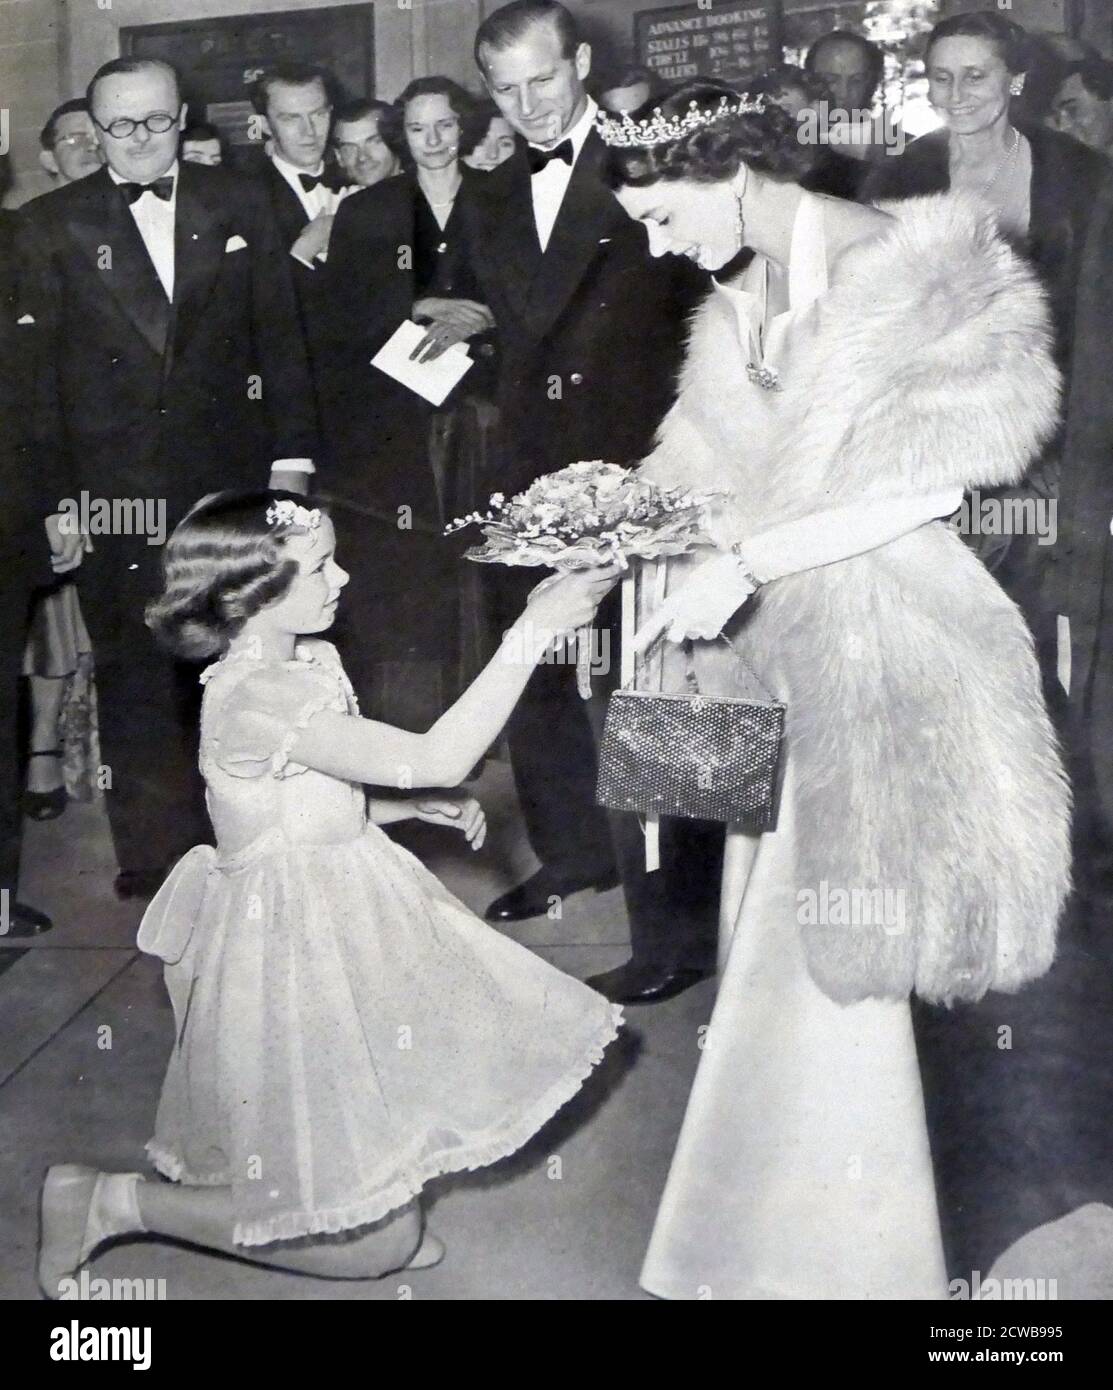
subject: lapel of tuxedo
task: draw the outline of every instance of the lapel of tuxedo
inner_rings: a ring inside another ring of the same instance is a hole
[[[109,178],[107,170],[103,169],[85,181],[88,185],[80,208],[71,219],[69,229],[71,235],[93,267],[103,288],[158,357],[164,356],[169,338],[172,309],[124,196]]]
[[[615,224],[618,205],[602,179],[602,167],[605,151],[599,136],[592,130],[576,162],[548,244],[531,284],[528,302],[528,318],[532,334],[539,339],[548,332],[579,287],[589,264],[598,253],[601,239]]]
[[[304,207],[297,195],[272,161],[268,159],[266,172],[272,205],[278,223],[288,246],[292,245],[309,220]]]
[[[499,284],[519,318],[524,319],[528,316],[531,288],[542,259],[534,217],[529,168],[525,153],[525,142],[520,140],[515,155],[502,166],[476,183],[477,204],[481,210],[479,215],[477,255],[488,263],[488,276]]]
[[[210,205],[205,184],[205,172],[184,161],[180,167],[175,220],[175,282],[173,350],[180,354],[200,320],[222,267],[228,228],[226,219]],[[248,249],[233,254],[251,254]]]

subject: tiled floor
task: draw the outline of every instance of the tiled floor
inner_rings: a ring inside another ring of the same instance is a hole
[[[165,1279],[169,1299],[397,1299],[404,1284],[415,1298],[451,1300],[641,1300],[636,1278],[698,1057],[698,1031],[713,1007],[713,985],[707,982],[665,1005],[631,1011],[630,1027],[593,1084],[524,1152],[493,1170],[445,1183],[434,1192],[431,1223],[448,1245],[448,1256],[439,1268],[373,1283],[337,1284],[277,1273],[181,1247],[142,1240],[119,1244],[95,1261],[96,1276]],[[116,902],[111,892],[112,862],[102,810],[73,805],[57,823],[27,827],[23,896],[55,915],[56,929],[24,950],[0,945],[0,1299],[33,1298],[37,1191],[46,1164],[69,1159],[121,1170],[138,1167],[148,1136],[171,1034],[170,1014],[157,965],[133,949],[140,909]],[[473,856],[451,832],[420,826],[414,847],[461,898],[478,909],[532,866],[520,833],[506,766],[489,763],[479,790],[493,825],[487,850]],[[1095,1205],[1024,1237],[992,1271],[1012,1277],[1034,1269],[1058,1280],[1058,1297],[1113,1297],[1113,1210]],[[572,898],[561,921],[536,920],[514,928],[513,936],[568,972],[584,976],[624,960],[628,936],[618,890]]]

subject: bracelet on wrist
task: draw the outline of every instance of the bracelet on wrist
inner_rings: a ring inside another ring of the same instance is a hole
[[[755,590],[761,587],[762,581],[755,575],[744,554],[742,542],[734,542],[729,549],[731,554],[735,560],[745,579],[752,584]]]

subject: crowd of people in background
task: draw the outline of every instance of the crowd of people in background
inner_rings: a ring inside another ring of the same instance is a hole
[[[42,128],[41,161],[58,189],[5,216],[7,329],[32,346],[16,391],[29,432],[8,449],[31,448],[55,494],[163,496],[171,523],[204,490],[247,477],[265,452],[279,481],[328,495],[346,554],[376,558],[354,566],[341,630],[346,662],[365,707],[408,728],[426,727],[478,670],[521,590],[516,576],[479,577],[442,533],[447,522],[552,465],[601,454],[633,462],[651,441],[655,418],[608,439],[596,426],[585,386],[583,335],[570,334],[569,356],[553,347],[570,292],[591,298],[592,288],[551,277],[549,310],[529,304],[529,280],[568,249],[566,227],[549,251],[556,223],[586,209],[535,135],[551,117],[552,97],[526,98],[480,65],[482,98],[447,77],[418,77],[393,101],[341,92],[331,72],[307,63],[268,69],[250,88],[259,139],[242,145],[185,105],[178,74],[160,61],[118,59],[96,72],[85,94],[61,103]],[[1070,365],[1078,273],[1113,138],[1113,65],[1091,50],[1028,44],[1015,52],[993,15],[972,15],[938,28],[925,73],[942,128],[894,151],[883,103],[886,54],[861,34],[839,29],[814,41],[800,66],[777,65],[746,84],[801,122],[821,108],[832,115],[821,139],[802,145],[801,187],[844,199],[877,202],[960,186],[987,197],[1040,268],[1054,307],[1059,363]],[[121,616],[119,565],[154,582],[158,550],[135,538],[76,543],[54,532],[53,577],[34,591],[19,659],[29,692],[21,757],[12,726],[4,766],[24,769],[23,812],[49,819],[91,789],[90,765],[111,767],[110,807],[123,896],[150,896],[175,854],[198,838],[200,803],[183,792],[193,754],[184,735],[196,697],[182,671],[135,657],[148,643],[141,624]],[[625,872],[590,795],[595,739],[559,671],[538,671],[532,717],[529,697],[508,730],[519,796],[540,872],[490,907],[493,921],[541,912],[551,893],[610,885]],[[1062,700],[1062,601],[1047,590],[1064,573],[1036,543],[981,547],[1035,630],[1051,699]],[[464,342],[475,366],[437,408],[367,364],[407,318],[424,327],[423,355],[432,358]],[[630,897],[637,974],[615,985],[617,995],[663,997],[706,971],[699,948],[639,946],[639,921],[676,905],[649,907]],[[589,112],[645,113],[665,92],[652,71],[630,65],[578,77]],[[680,261],[664,277],[656,323],[666,364],[680,351],[685,317],[708,289],[709,278]],[[558,443],[546,423],[547,394],[525,368],[539,337],[566,395]],[[569,778],[537,753],[537,726],[554,724],[588,775]],[[1017,494],[1056,497],[1063,447],[1057,439]],[[245,245],[242,269],[199,256],[215,227]],[[74,228],[117,251],[110,273],[72,239]],[[145,352],[133,361],[115,349],[121,313]],[[986,134],[981,117],[999,99],[1017,113]],[[45,915],[20,906],[15,930],[45,930]],[[584,141],[574,137],[556,164],[579,170]],[[716,834],[708,829],[691,859],[714,863]],[[273,365],[258,393],[246,387],[269,352]],[[1002,51],[1006,86],[999,93],[990,70]],[[531,195],[534,217],[514,222],[523,195]],[[17,853],[9,849],[3,882],[14,886]],[[18,842],[16,809],[10,810],[7,841]]]
[[[1113,603],[1108,592],[1113,412],[1108,384],[1113,282],[1113,67],[1096,53],[1036,44],[1001,11],[953,15],[933,28],[923,58],[938,130],[907,141],[881,100],[887,55],[863,35],[839,29],[816,40],[799,66],[779,65],[747,84],[778,149],[740,123],[728,176],[716,163],[714,101],[687,175],[654,165],[652,134],[622,164],[600,137],[599,110],[646,120],[669,94],[648,70],[627,66],[597,78],[573,16],[554,0],[516,0],[485,19],[474,45],[480,98],[449,76],[418,76],[392,101],[340,91],[331,72],[307,62],[265,70],[249,91],[260,138],[244,146],[188,109],[175,68],[149,57],[111,60],[42,129],[42,164],[59,186],[0,221],[3,468],[15,482],[0,521],[6,584],[0,608],[3,872],[12,935],[49,930],[44,912],[16,900],[20,822],[16,769],[28,762],[23,810],[43,820],[67,805],[63,728],[77,727],[102,768],[122,899],[149,900],[188,851],[210,839],[197,769],[198,669],[156,648],[143,615],[162,585],[162,540],[204,495],[271,488],[295,516],[297,495],[326,500],[345,570],[335,641],[363,713],[406,731],[425,731],[468,689],[524,606],[539,576],[506,566],[467,566],[446,524],[573,461],[602,459],[633,466],[648,457],[674,401],[693,316],[726,289],[762,310],[750,384],[777,391],[755,363],[797,295],[809,247],[770,213],[765,261],[744,236],[746,208],[804,205],[827,294],[823,220],[847,232],[847,246],[888,207],[952,191],[990,210],[994,229],[969,243],[1020,252],[1039,313],[1027,324],[1062,391],[1058,422],[1020,483],[987,491],[953,519],[1031,629],[1045,698],[1075,788],[1074,914],[1055,971],[1035,981],[1010,1014],[1029,1047],[1049,1020],[1063,1020],[1064,1048],[1109,1005],[1093,955],[1113,956],[1107,925],[1113,902]],[[680,817],[662,821],[655,870],[636,818],[595,804],[600,715],[621,674],[614,659],[592,700],[581,699],[571,662],[541,663],[504,726],[520,813],[538,868],[486,907],[493,924],[531,919],[570,894],[622,886],[630,925],[631,961],[588,982],[612,1004],[656,1004],[713,974],[725,826]],[[1027,1151],[1048,1219],[1085,1199],[1104,1129],[1045,1103],[1036,1126],[1021,1104],[1000,1108],[1025,1068],[982,1041],[997,1016],[977,1002],[948,1011],[917,999],[914,1007],[928,1111],[939,1110],[935,1179],[953,1211],[970,1214],[981,1199],[963,1189],[967,1155]],[[439,405],[370,365],[408,321],[421,334],[412,356],[428,362],[464,347],[472,366]],[[220,591],[224,610],[177,613],[182,639],[258,611],[263,575],[245,562]],[[194,1241],[206,1212],[138,1211],[133,1186],[109,1233],[148,1229]],[[706,190],[737,239],[713,264],[683,224]],[[968,524],[984,501],[1059,524],[1010,532]],[[108,500],[117,521],[106,529],[70,525],[65,499]],[[621,649],[618,592],[603,598],[594,621],[608,651]],[[11,692],[29,676],[31,742],[20,747]],[[937,295],[954,291],[941,232]],[[95,670],[98,750],[90,734],[89,669]],[[64,712],[75,687],[86,701],[84,721]],[[983,331],[976,291],[960,310]],[[1069,1059],[1081,1074],[1096,1030]],[[806,833],[833,840],[835,813]],[[928,284],[936,267],[917,264],[909,280]],[[748,266],[762,294],[736,290]],[[1054,1147],[1061,1132],[1077,1140],[1065,1160]],[[971,785],[1007,771],[965,769]],[[291,745],[265,750],[285,765]]]

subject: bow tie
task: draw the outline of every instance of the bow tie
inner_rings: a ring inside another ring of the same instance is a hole
[[[307,193],[312,191],[323,182],[323,176],[315,176],[304,173],[299,173],[298,178],[302,188]]]
[[[573,147],[570,139],[565,139],[551,149],[542,149],[532,146],[527,147],[527,154],[531,176],[540,172],[555,160],[561,160],[571,168],[573,161]]]
[[[143,195],[149,192],[164,202],[170,202],[173,195],[174,181],[173,175],[165,175],[148,184],[143,184],[136,182],[125,182],[119,185],[129,205],[136,203]]]

